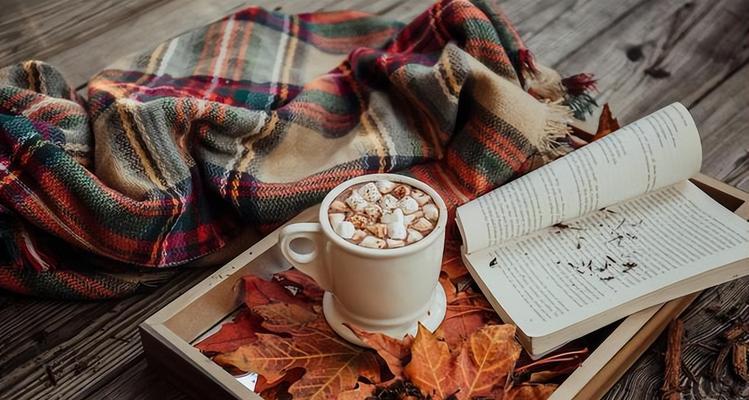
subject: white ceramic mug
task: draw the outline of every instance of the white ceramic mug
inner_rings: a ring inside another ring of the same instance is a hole
[[[446,308],[444,291],[438,281],[443,253],[447,211],[444,201],[431,187],[413,178],[392,174],[372,174],[351,179],[334,188],[323,200],[319,212],[319,223],[297,223],[286,226],[280,232],[280,248],[285,258],[298,269],[311,277],[326,291],[323,301],[323,311],[327,321],[336,332],[348,341],[360,345],[364,345],[343,323],[349,323],[371,332],[381,332],[401,340],[405,334],[415,334],[419,322],[432,331],[436,329],[444,318]],[[420,241],[399,248],[385,249],[366,248],[347,241],[336,234],[330,224],[328,214],[329,205],[344,191],[358,184],[382,179],[407,184],[429,194],[441,213],[434,229]]]

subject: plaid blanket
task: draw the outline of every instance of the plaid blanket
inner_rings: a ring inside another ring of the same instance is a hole
[[[558,149],[572,108],[578,108],[586,94],[550,70],[535,66],[529,52],[505,16],[480,0],[440,0],[406,26],[354,11],[288,15],[252,7],[158,45],[155,49],[120,61],[89,79],[86,99],[79,97],[54,67],[32,60],[0,70],[0,287],[14,292],[69,299],[97,299],[128,295],[155,279],[141,270],[184,265],[221,250],[247,226],[274,227],[322,199],[328,190],[348,178],[367,173],[395,171],[413,176],[439,189],[451,209],[528,171]]]

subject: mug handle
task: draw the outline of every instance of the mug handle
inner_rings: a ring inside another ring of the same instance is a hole
[[[326,240],[319,223],[296,223],[285,226],[279,233],[279,243],[280,249],[284,257],[296,268],[313,279],[320,287],[327,291],[332,291],[332,282],[325,258],[324,252]],[[306,240],[312,242],[313,247],[312,251],[305,253],[300,253],[292,248],[291,242],[297,239]]]

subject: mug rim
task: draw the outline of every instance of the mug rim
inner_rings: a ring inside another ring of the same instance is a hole
[[[319,222],[322,229],[328,239],[347,250],[356,254],[371,256],[381,256],[394,257],[417,252],[431,245],[441,234],[446,229],[447,215],[447,208],[443,199],[432,187],[421,181],[409,176],[391,173],[376,173],[354,177],[339,184],[328,193],[321,203],[319,214]],[[430,196],[439,210],[440,214],[434,229],[421,240],[415,243],[396,248],[376,249],[364,247],[347,241],[334,232],[329,220],[328,213],[329,206],[338,195],[350,187],[359,183],[379,180],[385,179],[406,184],[423,191]]]

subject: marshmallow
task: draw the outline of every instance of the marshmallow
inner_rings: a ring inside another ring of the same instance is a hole
[[[386,213],[382,215],[381,220],[382,223],[390,224],[395,222],[403,224],[405,219],[402,209],[397,208],[390,213]]]
[[[388,248],[392,248],[403,247],[405,244],[406,243],[402,240],[400,240],[386,239],[386,243]]]
[[[371,248],[377,248],[381,249],[386,247],[386,241],[381,239],[374,236],[365,236],[367,237],[363,238],[359,244],[361,246]]]
[[[421,240],[433,230],[440,215],[440,211],[427,193],[408,185],[384,179],[366,183],[344,194],[349,196],[343,201],[335,200],[330,204],[328,215],[331,227],[341,237],[360,246],[371,248],[398,248]]]
[[[368,215],[371,219],[375,220],[379,219],[382,214],[382,208],[379,206],[375,204],[369,204],[368,206],[364,208],[364,213]]]
[[[354,236],[355,229],[354,225],[348,221],[344,221],[340,223],[335,227],[335,232],[341,237],[345,239],[350,239]]]
[[[423,235],[418,231],[414,229],[408,229],[408,234],[406,239],[406,243],[409,244],[416,242],[422,239],[423,239]]]
[[[395,197],[400,199],[404,197],[409,195],[411,192],[411,190],[409,186],[403,185],[402,184],[397,186],[392,190],[392,193]]]
[[[351,239],[353,242],[358,243],[364,238],[367,236],[367,233],[364,231],[360,229],[357,229],[354,233]]]
[[[397,207],[398,199],[393,196],[389,194],[386,194],[380,199],[379,204],[383,210],[390,210],[395,208]]]
[[[431,221],[437,221],[439,217],[439,211],[436,205],[430,203],[423,206],[423,209],[424,217]]]
[[[406,239],[407,235],[407,230],[405,225],[401,222],[392,222],[387,224],[387,233],[389,238],[401,240]]]
[[[423,206],[431,200],[430,196],[423,192],[418,190],[413,190],[410,196],[415,199],[417,203],[421,206]]]
[[[356,214],[352,216],[351,216],[349,220],[354,226],[354,227],[358,229],[362,229],[367,225],[371,222],[370,221],[369,217],[363,214]]]
[[[363,198],[368,202],[375,202],[379,200],[382,196],[376,185],[371,182],[362,186],[357,190],[359,195]]]
[[[331,227],[335,230],[338,225],[339,224],[345,220],[345,214],[341,213],[333,213],[329,214],[329,219]]]
[[[336,213],[345,213],[349,211],[350,210],[348,206],[343,202],[339,200],[334,200],[331,204],[329,210]]]
[[[407,215],[416,212],[419,208],[419,204],[413,198],[409,196],[405,196],[398,202],[398,206],[403,212],[403,213]]]
[[[349,206],[357,212],[362,212],[369,203],[356,191],[352,191],[351,194],[345,201]]]
[[[387,225],[380,223],[376,223],[378,224],[368,225],[366,228],[368,231],[379,238],[383,238],[387,237],[388,229]]]
[[[406,226],[412,225],[413,221],[414,221],[424,216],[424,213],[421,211],[417,211],[413,213],[405,216],[404,218],[404,222]]]
[[[385,194],[389,193],[395,188],[396,184],[391,181],[387,180],[379,180],[375,182],[375,184],[380,193]]]
[[[430,221],[425,218],[422,217],[414,222],[411,226],[412,228],[422,232],[433,230],[434,226]]]

